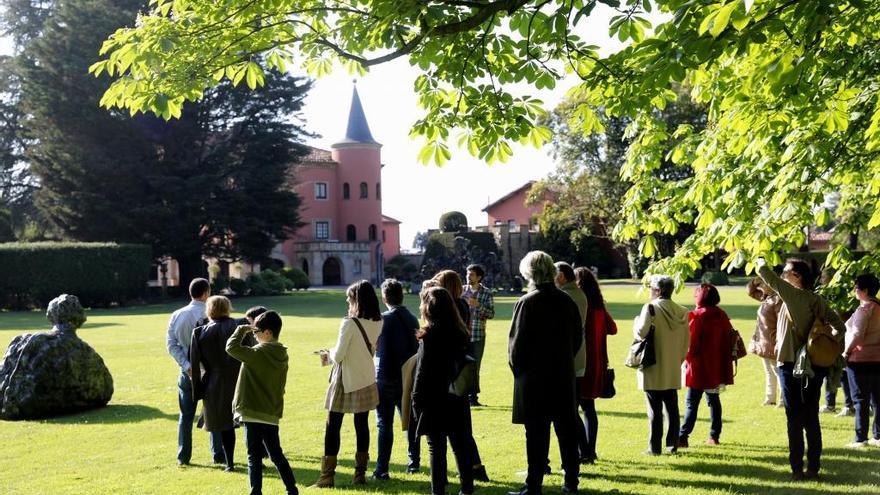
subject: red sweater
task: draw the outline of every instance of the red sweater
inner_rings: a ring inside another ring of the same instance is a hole
[[[690,336],[689,349],[686,358],[686,387],[700,389],[714,389],[723,384],[729,385],[733,384],[733,371],[731,331],[732,326],[726,313],[718,307],[701,307],[688,313]]]
[[[599,397],[604,387],[605,370],[608,366],[607,345],[607,336],[617,334],[617,326],[610,314],[604,309],[594,309],[590,307],[588,309],[584,331],[586,348],[586,369],[584,377],[578,379],[580,397],[586,399],[594,399]]]

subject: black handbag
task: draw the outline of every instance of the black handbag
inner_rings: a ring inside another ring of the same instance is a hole
[[[461,363],[455,363],[455,367],[453,375],[453,379],[448,390],[449,393],[459,397],[466,397],[472,394],[476,391],[477,375],[476,361],[474,357],[466,354]]]
[[[615,373],[613,368],[607,368],[604,373],[603,386],[600,396],[600,398],[607,399],[613,398],[616,394],[616,391],[614,383],[615,377]]]
[[[656,359],[654,341],[655,327],[654,323],[655,311],[652,304],[647,305],[651,316],[651,325],[647,336],[643,339],[635,339],[631,345],[629,353],[624,364],[628,367],[632,368],[643,369],[656,364]]]

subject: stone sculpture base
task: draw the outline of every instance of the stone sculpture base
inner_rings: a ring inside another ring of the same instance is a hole
[[[45,333],[21,335],[13,339],[0,365],[0,419],[31,419],[51,417],[105,406],[113,395],[113,379],[102,358],[93,348],[74,334],[53,330]]]

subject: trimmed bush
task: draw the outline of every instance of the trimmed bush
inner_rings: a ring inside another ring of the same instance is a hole
[[[0,263],[3,273],[0,277],[0,307],[23,308],[30,306],[44,307],[51,299],[63,293],[76,295],[84,306],[105,306],[115,302],[122,304],[128,300],[144,295],[153,260],[150,246],[129,244],[40,242],[36,243],[0,243]]]
[[[288,279],[277,272],[270,270],[265,270],[258,274],[254,273],[250,274],[246,280],[249,290],[249,295],[256,296],[278,295],[294,288],[293,282]]]
[[[229,281],[229,287],[232,292],[239,296],[243,296],[247,294],[248,290],[248,284],[245,280],[238,278],[231,278]]]
[[[439,222],[439,227],[442,232],[447,233],[454,233],[468,230],[468,222],[466,217],[463,213],[456,211],[450,211],[441,215]]]
[[[281,269],[281,275],[291,281],[293,285],[292,288],[297,290],[308,289],[310,286],[310,280],[307,274],[302,269],[295,267],[285,267]]]
[[[223,294],[224,291],[229,287],[230,281],[228,277],[221,275],[215,275],[211,282],[211,293],[217,295]]]
[[[729,279],[727,273],[723,271],[708,271],[703,274],[701,278],[701,283],[708,283],[717,286],[724,286],[729,285]]]

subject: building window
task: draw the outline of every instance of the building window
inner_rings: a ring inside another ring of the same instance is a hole
[[[507,224],[510,232],[516,232],[520,229],[518,229],[518,225],[515,219],[511,219],[507,221]]]
[[[317,182],[315,185],[315,199],[328,199],[328,188],[327,183],[321,182]]]
[[[377,238],[377,230],[376,225],[372,224],[369,226],[368,233],[370,242],[371,241],[375,241]]]
[[[343,186],[343,199],[346,200],[350,199],[350,187],[348,183],[344,183]]]
[[[366,182],[362,182],[361,184],[360,182],[360,199],[367,199],[368,197],[368,186]]]
[[[383,228],[382,235],[382,241],[383,243],[386,242],[386,232]]]
[[[353,225],[348,225],[346,229],[346,239],[348,242],[352,242],[356,241],[356,227]]]
[[[315,224],[315,235],[316,239],[329,239],[329,221],[316,221]]]
[[[378,183],[376,185],[376,198],[377,200],[381,200],[381,185],[382,184]]]

